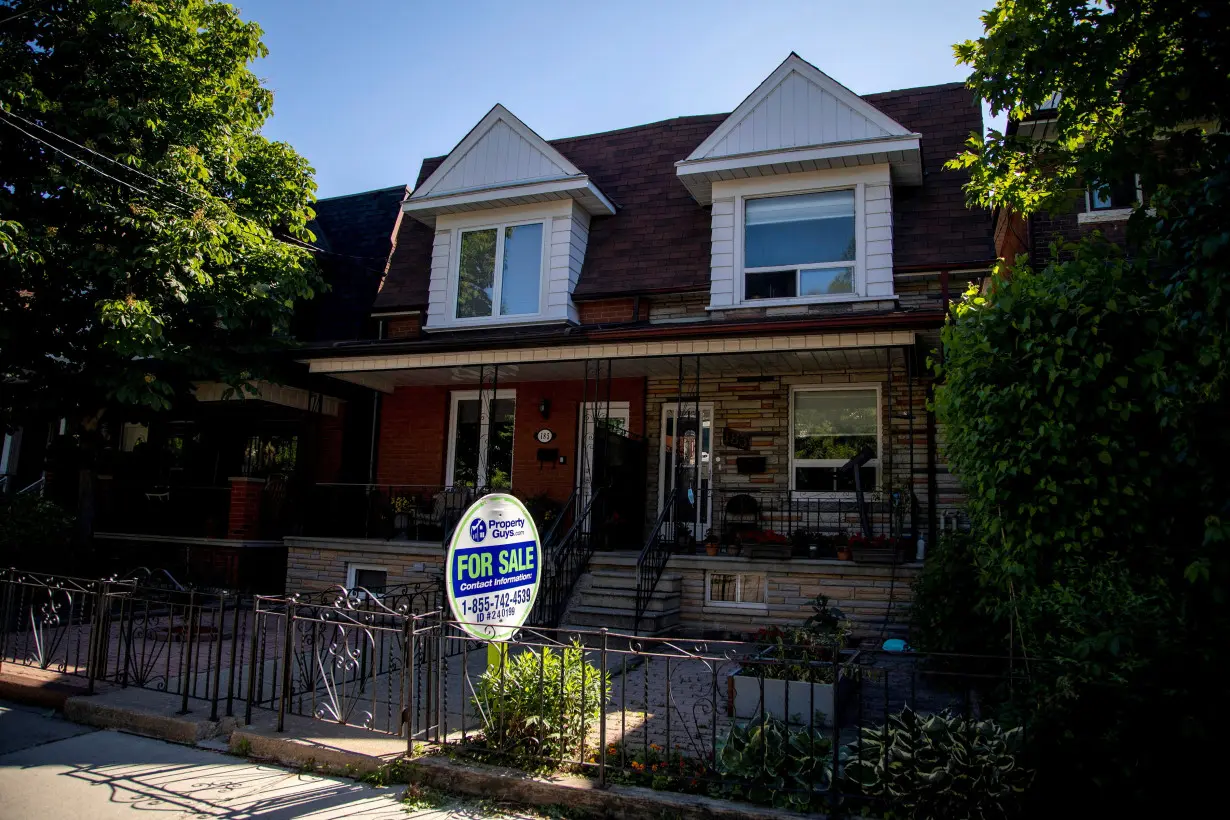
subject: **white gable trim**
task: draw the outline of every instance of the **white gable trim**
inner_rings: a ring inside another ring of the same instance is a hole
[[[423,223],[434,226],[438,217],[442,215],[562,200],[574,200],[592,215],[613,215],[616,211],[615,205],[584,175],[574,178],[490,187],[482,190],[461,192],[416,200],[409,199],[402,202],[402,211]]]
[[[433,195],[458,193],[463,190],[471,190],[481,186],[463,185],[441,188],[441,184],[458,166],[469,158],[474,148],[502,124],[540,155],[550,169],[547,173],[532,173],[520,178],[512,176],[502,181],[504,185],[528,181],[551,180],[582,176],[582,172],[566,158],[503,106],[497,103],[449,154],[441,164],[411,195],[412,200],[423,199]]]
[[[742,152],[726,151],[715,155],[714,150],[793,74],[798,74],[803,80],[835,98],[837,103],[849,109],[883,131],[872,138],[908,136],[911,132],[820,70],[792,52],[781,65],[746,98],[727,118],[686,160],[691,161],[724,156],[735,156]],[[794,142],[773,147],[778,149],[800,147]],[[812,145],[828,144],[816,140]]]

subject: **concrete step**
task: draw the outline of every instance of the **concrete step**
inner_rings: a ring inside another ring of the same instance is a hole
[[[627,589],[635,592],[638,579],[636,572],[632,571],[606,570],[594,570],[589,573],[591,587],[599,587],[607,589]],[[682,576],[675,574],[664,574],[659,580],[655,588],[658,592],[677,592],[682,590]]]
[[[636,602],[635,594],[622,591],[612,592],[596,589],[591,589],[583,592],[578,601],[580,605],[632,612],[635,608]],[[659,592],[655,592],[653,597],[647,602],[647,612],[660,612],[679,607],[680,603],[680,597],[678,593],[664,595]]]
[[[573,607],[569,610],[566,628],[599,629],[604,627],[612,631],[625,632],[637,632],[642,635],[658,634],[680,623],[680,610],[676,608],[659,612],[647,613],[640,619],[640,630],[636,629],[634,614],[626,610],[582,605]]]

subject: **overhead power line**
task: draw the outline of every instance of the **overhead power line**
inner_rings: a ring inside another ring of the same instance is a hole
[[[0,108],[0,122],[4,122],[31,139],[108,179],[187,213],[192,213],[182,205],[163,198],[130,182],[107,173],[76,156],[27,131],[6,118],[11,117],[105,161],[172,190],[181,195],[208,205],[215,204],[212,199],[190,191],[133,167],[114,158],[62,135],[4,108]],[[384,263],[386,259],[338,253],[315,246],[292,237],[283,238],[273,234],[272,239],[293,248],[337,257]],[[250,217],[232,212],[234,217],[260,229],[273,231]]]

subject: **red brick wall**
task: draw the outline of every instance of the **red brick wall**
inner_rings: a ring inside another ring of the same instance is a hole
[[[343,440],[347,404],[341,402],[337,416],[324,415],[320,417],[316,446],[317,450],[315,476],[317,482],[330,482],[337,481],[341,471]],[[357,446],[362,446],[360,442]]]
[[[639,319],[643,320],[648,319],[648,301],[639,297],[601,300],[577,303],[581,324],[592,324],[629,322]],[[638,313],[638,304],[640,309]]]
[[[407,316],[399,316],[386,320],[386,327],[385,338],[390,339],[418,338],[421,334],[421,325],[422,319],[420,313]]]
[[[449,401],[449,388],[441,386],[398,388],[393,394],[383,395],[380,413],[380,431],[376,482],[384,484],[409,484],[438,485],[444,482],[444,458],[447,451],[447,417]]]
[[[245,477],[231,477],[230,482],[230,494],[227,537],[235,540],[254,539],[259,537],[261,513],[261,502],[265,484],[264,480]]]
[[[520,382],[501,385],[499,389],[514,389],[516,393],[516,413],[513,452],[513,485],[518,494],[530,496],[545,492],[561,502],[566,499],[575,483],[578,414],[583,388],[582,381]],[[454,388],[441,386],[400,388],[382,400],[378,471],[378,483],[439,485],[444,482],[447,450],[449,395],[451,389],[474,389],[459,385]],[[644,434],[644,380],[640,378],[614,379],[611,384],[611,401],[628,401],[630,411],[629,430]],[[566,459],[566,464],[537,462],[537,452],[540,447],[556,448]],[[547,445],[540,444],[534,435],[544,427],[552,430],[557,436]],[[538,406],[545,397],[550,403],[549,418],[544,421]],[[604,401],[607,393],[603,390],[599,399]]]

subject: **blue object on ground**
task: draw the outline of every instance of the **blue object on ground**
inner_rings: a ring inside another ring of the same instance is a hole
[[[885,651],[892,652],[907,652],[912,650],[907,643],[901,639],[888,639],[883,643],[881,648]]]

